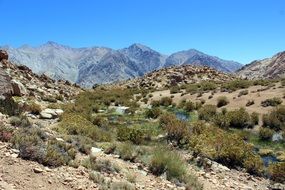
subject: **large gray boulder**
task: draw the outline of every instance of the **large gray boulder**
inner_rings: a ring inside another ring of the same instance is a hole
[[[45,119],[51,119],[58,118],[63,112],[63,110],[59,109],[51,109],[47,108],[40,112],[40,118]]]

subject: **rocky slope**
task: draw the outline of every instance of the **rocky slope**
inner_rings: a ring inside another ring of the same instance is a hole
[[[0,51],[0,83],[1,95],[8,97],[15,96],[21,97],[23,101],[31,98],[37,101],[66,101],[71,99],[80,92],[82,91],[78,86],[70,83],[69,81],[61,80],[56,81],[43,74],[41,75],[34,74],[31,69],[26,66],[18,66],[11,63],[8,59],[8,55],[5,51]],[[5,58],[3,55],[7,55]]]
[[[36,73],[41,74],[45,74],[55,79],[63,79],[75,82],[85,87],[90,87],[94,84],[109,83],[136,77],[141,76],[154,70],[170,66],[191,64],[208,66],[224,72],[232,72],[240,68],[242,65],[236,62],[223,60],[216,57],[210,56],[196,50],[191,50],[175,53],[169,56],[164,55],[150,48],[140,44],[134,44],[127,48],[117,50],[113,50],[109,48],[100,47],[84,48],[73,48],[55,43],[56,42],[47,42],[47,43],[38,47],[33,47],[26,45],[19,48],[13,48],[6,46],[1,48],[7,50],[10,55],[10,60],[15,63],[25,65],[32,69]]]
[[[246,65],[239,70],[237,72],[238,75],[244,78],[252,79],[257,78],[272,78],[285,77],[285,51],[279,53],[275,55],[271,58],[264,59],[259,61],[254,61],[250,64]]]
[[[114,85],[131,87],[146,88],[150,88],[160,89],[165,87],[169,87],[177,85],[187,84],[194,83],[198,83],[202,81],[210,81],[223,82],[232,80],[236,77],[233,75],[227,74],[208,67],[187,65],[180,66],[164,68],[160,69],[147,74],[142,77],[131,80],[120,82]]]

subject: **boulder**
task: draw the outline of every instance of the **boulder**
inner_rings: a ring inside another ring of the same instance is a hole
[[[95,157],[100,154],[103,153],[102,150],[102,149],[94,147],[92,147],[90,152],[90,156],[93,157]]]
[[[7,73],[1,68],[0,69],[0,96],[5,96],[3,97],[10,96],[11,96],[13,91],[11,81],[11,79]]]
[[[12,87],[13,91],[13,95],[18,96],[22,96],[27,94],[27,91],[24,85],[20,82],[16,80],[11,80]]]
[[[35,168],[32,170],[36,173],[42,173],[44,171],[40,168]]]
[[[59,109],[51,109],[47,108],[48,109],[44,109],[42,112],[41,110],[40,117],[43,119],[51,119],[59,117],[63,112],[63,110]]]
[[[42,111],[41,113],[40,111],[40,118],[45,119],[52,119],[53,117],[51,114],[47,113],[46,113]]]
[[[0,61],[4,60],[8,60],[8,55],[7,51],[3,50],[0,50]]]

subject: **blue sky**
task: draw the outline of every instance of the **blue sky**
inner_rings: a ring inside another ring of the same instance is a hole
[[[0,0],[1,27],[0,32],[0,45],[6,44],[16,47],[26,44],[36,46],[49,41],[53,41],[74,47],[97,46],[105,46],[117,49],[126,47],[135,42],[144,44],[163,53],[168,54],[181,50],[194,48],[209,54],[218,56],[225,59],[235,60],[245,64],[254,60],[269,57],[278,52],[285,50],[285,0],[279,0],[99,0]]]

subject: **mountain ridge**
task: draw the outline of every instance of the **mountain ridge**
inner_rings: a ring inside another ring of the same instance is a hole
[[[39,74],[45,74],[55,79],[62,79],[77,83],[82,86],[87,87],[91,87],[95,84],[100,84],[111,83],[122,80],[125,80],[141,76],[152,71],[166,67],[184,65],[193,65],[208,66],[221,71],[231,73],[243,66],[237,62],[224,60],[217,57],[208,55],[195,49],[191,49],[174,53],[170,55],[165,55],[149,47],[139,43],[135,43],[125,48],[115,50],[107,47],[99,47],[97,46],[76,48],[56,43],[57,42],[49,41],[37,47],[26,45],[16,48],[6,46],[2,46],[2,48],[7,50],[10,56],[10,60],[17,64],[22,64],[28,66],[35,72]]]
[[[276,78],[285,77],[285,50],[274,55],[270,58],[266,58],[261,60],[256,60],[244,66],[238,70],[237,69],[237,74],[243,78],[253,79],[260,78]]]

